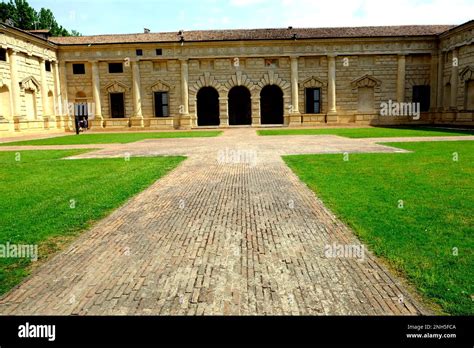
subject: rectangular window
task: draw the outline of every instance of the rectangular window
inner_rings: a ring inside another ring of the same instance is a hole
[[[45,69],[47,72],[51,72],[51,62],[49,61],[45,61]]]
[[[121,63],[109,63],[109,73],[123,73],[123,64]]]
[[[157,56],[161,56],[162,54],[162,49],[156,49],[156,54]]]
[[[1,49],[0,47],[0,61],[5,61],[8,59],[6,58],[7,56],[6,52],[7,53],[6,49]]]
[[[85,64],[73,64],[73,74],[77,75],[81,74],[85,74]]]
[[[415,85],[417,86],[413,86],[413,91],[412,102],[415,103],[420,103],[420,110],[421,112],[425,112],[429,111],[430,105],[430,86],[428,85]]]
[[[311,114],[317,114],[321,113],[321,89],[319,88],[307,88],[306,91],[306,113]]]
[[[125,117],[124,98],[124,93],[110,93],[110,97],[111,115],[112,118],[123,118]]]
[[[155,117],[168,117],[169,115],[169,97],[167,92],[156,92],[154,93],[155,105]]]
[[[143,50],[141,49],[137,49],[136,51],[136,55],[139,56],[143,56]]]

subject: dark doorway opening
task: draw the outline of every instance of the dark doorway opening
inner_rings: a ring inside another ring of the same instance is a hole
[[[278,86],[274,85],[268,85],[263,88],[260,94],[261,100],[261,124],[284,124],[283,115],[283,92]]]
[[[251,98],[249,90],[245,87],[241,86],[237,86],[232,88],[229,92],[229,125],[251,125],[252,122],[251,117]]]
[[[110,93],[111,114],[112,118],[123,118],[125,117],[124,98],[124,93]]]
[[[199,90],[197,97],[197,116],[198,126],[217,126],[220,124],[219,113],[219,95],[216,89],[209,87],[204,87]]]
[[[420,111],[423,112],[428,112],[430,107],[430,86],[428,85],[415,85],[417,86],[413,86],[413,94],[412,99],[413,103],[420,103]]]

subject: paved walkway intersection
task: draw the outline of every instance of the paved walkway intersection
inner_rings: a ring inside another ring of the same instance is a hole
[[[327,245],[360,245],[354,234],[331,213],[306,185],[301,182],[283,162],[280,155],[310,153],[399,152],[403,150],[377,144],[372,139],[350,139],[334,136],[276,136],[258,137],[253,129],[233,129],[216,138],[152,139],[135,143],[92,146],[101,150],[80,155],[75,158],[125,157],[160,155],[183,155],[190,156],[180,166],[84,233],[68,248],[44,264],[30,277],[0,300],[0,314],[95,315],[231,315],[278,315],[283,314],[306,315],[332,315],[421,314],[428,313],[367,249],[363,257],[330,258],[324,253]],[[40,148],[72,148],[84,146],[46,146]],[[26,147],[6,147],[0,150],[28,149]]]

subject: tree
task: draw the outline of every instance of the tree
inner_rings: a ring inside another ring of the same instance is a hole
[[[26,0],[10,0],[10,4],[16,9],[13,13],[13,17],[12,18],[14,22],[16,27],[26,30],[33,30],[37,28],[38,16],[35,10],[30,6]]]
[[[51,10],[43,8],[42,7],[40,11],[38,14],[38,27],[42,28],[43,29],[48,29],[52,31],[55,29],[55,25],[57,28],[57,23]]]
[[[26,0],[9,0],[9,3],[4,2],[0,3],[0,21],[6,22],[9,19],[13,21],[13,25],[18,28],[24,30],[45,29],[49,30],[53,36],[81,36],[81,34],[74,29],[70,34],[65,28],[58,24],[51,10],[42,7],[39,12],[32,8]]]

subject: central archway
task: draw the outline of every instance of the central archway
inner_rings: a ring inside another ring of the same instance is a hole
[[[251,114],[251,96],[249,91],[246,87],[240,86],[235,86],[230,90],[228,95],[229,117],[229,125],[251,125],[252,121]]]
[[[219,111],[219,95],[216,89],[212,87],[204,87],[199,90],[197,97],[197,118],[198,126],[217,126],[220,124]]]
[[[284,110],[283,93],[280,87],[276,85],[267,85],[262,89],[260,94],[261,110],[261,124],[284,124],[284,116],[283,118]]]

